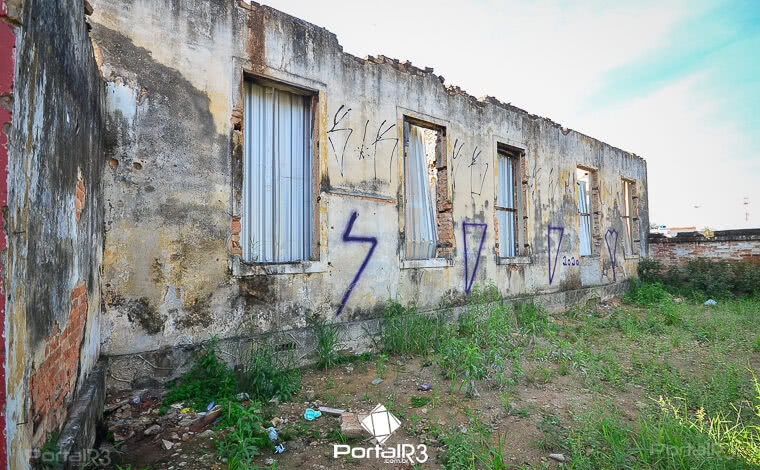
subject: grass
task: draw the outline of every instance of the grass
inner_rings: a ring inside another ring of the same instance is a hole
[[[468,305],[456,323],[448,323],[393,304],[393,328],[384,330],[385,353],[430,355],[442,376],[450,381],[450,393],[461,393],[472,397],[477,385],[500,388],[500,404],[511,414],[526,419],[535,412],[529,407],[516,407],[511,390],[521,382],[534,388],[553,381],[557,375],[574,377],[600,397],[614,397],[614,391],[627,391],[634,383],[653,399],[639,409],[632,424],[612,401],[564,426],[555,415],[542,415],[538,427],[543,436],[535,444],[545,452],[563,452],[570,460],[567,468],[589,469],[606,468],[676,469],[697,468],[755,468],[759,444],[760,408],[752,407],[753,393],[751,368],[746,362],[746,354],[759,353],[760,297],[725,297],[714,307],[702,306],[701,295],[693,292],[687,300],[677,299],[663,282],[636,282],[624,299],[625,305],[603,314],[595,302],[570,310],[561,322],[553,322],[544,309],[534,304],[507,306],[495,303]],[[441,430],[443,469],[505,468],[505,444],[499,434]],[[428,346],[421,348],[415,339],[420,331]],[[668,410],[662,403],[680,403]]]
[[[258,404],[248,407],[235,402],[228,402],[225,408],[225,416],[221,424],[221,428],[229,428],[217,442],[217,452],[220,457],[227,459],[227,469],[232,470],[245,470],[258,468],[250,463],[252,458],[261,454],[262,449],[270,449],[274,446],[263,429],[264,421]]]
[[[238,365],[234,370],[225,362],[219,359],[216,340],[211,340],[195,357],[195,362],[191,370],[171,385],[164,398],[162,409],[165,413],[170,405],[179,401],[197,410],[206,410],[209,403],[213,402],[223,407],[222,419],[217,426],[222,432],[216,448],[219,457],[226,459],[228,470],[246,470],[259,468],[251,463],[251,459],[261,454],[263,449],[272,449],[273,445],[264,429],[265,423],[262,411],[262,403],[274,398],[285,401],[291,399],[301,388],[301,371],[293,365],[290,356],[277,353],[269,343],[251,343],[238,348],[236,360]],[[244,403],[239,402],[236,397],[241,392],[246,392],[251,400]]]
[[[327,369],[339,363],[340,358],[336,349],[340,343],[341,333],[342,326],[337,324],[327,324],[322,318],[314,321],[314,328],[317,339],[317,345],[316,350],[318,359],[317,362],[317,367]]]
[[[544,308],[534,303],[505,305],[491,287],[475,288],[455,320],[451,311],[432,316],[389,300],[386,306],[380,340],[375,355],[339,356],[340,331],[336,325],[315,324],[318,368],[325,369],[360,359],[365,368],[374,362],[376,376],[396,381],[400,370],[387,367],[394,357],[420,357],[425,365],[432,365],[447,386],[435,387],[430,395],[406,396],[367,385],[361,400],[382,403],[402,420],[409,435],[431,434],[440,442],[438,463],[445,469],[491,469],[518,468],[509,454],[511,442],[498,428],[481,421],[479,395],[492,392],[504,413],[535,424],[540,436],[532,445],[541,453],[560,452],[568,458],[565,469],[613,469],[760,468],[760,391],[753,366],[760,351],[760,296],[719,296],[717,306],[703,306],[704,293],[690,286],[686,297],[660,277],[651,282],[634,282],[622,305],[611,308],[593,301],[573,308],[564,315],[550,316]],[[217,451],[234,468],[244,469],[252,456],[272,446],[263,430],[262,404],[274,395],[286,400],[298,392],[301,374],[264,344],[251,348],[243,366],[233,370],[217,358],[213,343],[200,353],[195,366],[167,396],[201,406],[213,397],[227,406]],[[543,389],[557,381],[589,396],[588,408],[582,414],[560,417],[531,401],[523,402],[519,396],[525,390]],[[313,427],[292,425],[281,430],[283,441],[295,437],[316,440],[326,435],[333,442],[346,442],[338,428],[321,431]],[[338,406],[344,389],[329,376],[325,382],[325,400]],[[426,421],[433,410],[451,410],[446,425]],[[243,390],[248,391],[254,401],[248,408],[228,398]],[[453,424],[456,412],[467,416],[467,426]],[[531,468],[549,468],[547,463],[535,462]]]

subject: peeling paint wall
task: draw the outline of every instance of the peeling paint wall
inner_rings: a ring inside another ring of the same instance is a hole
[[[472,284],[493,282],[505,296],[522,296],[618,283],[634,275],[638,258],[623,254],[623,178],[636,182],[640,255],[647,254],[647,179],[644,159],[491,98],[476,99],[457,87],[446,86],[434,72],[380,56],[361,59],[345,53],[331,32],[267,7],[224,0],[168,3],[154,0],[96,0],[92,32],[107,85],[106,188],[103,353],[125,355],[199,342],[212,336],[224,338],[306,327],[309,315],[345,322],[378,318],[388,297],[425,309],[462,300]],[[251,266],[241,262],[240,233],[243,139],[243,82],[245,73],[312,91],[316,97],[317,217],[315,258],[295,265]],[[403,122],[408,117],[445,129],[438,175],[447,190],[439,195],[439,232],[453,239],[450,256],[429,262],[404,261]],[[510,263],[498,258],[494,207],[499,175],[495,169],[497,144],[505,144],[525,152],[520,184],[526,189],[520,214],[528,225],[520,232],[521,258]],[[597,170],[596,185],[591,189],[597,208],[593,257],[579,256],[579,219],[575,197],[575,173],[578,166]]]
[[[13,92],[7,103],[13,112],[8,134],[8,200],[3,212],[8,241],[3,280],[7,316],[5,327],[7,404],[5,420],[10,469],[28,468],[32,450],[40,446],[50,432],[58,431],[66,418],[67,407],[98,358],[100,346],[100,286],[103,238],[103,211],[102,200],[104,91],[89,38],[83,1],[11,0],[7,14],[16,33]]]

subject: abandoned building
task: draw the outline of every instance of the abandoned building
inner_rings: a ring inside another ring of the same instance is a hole
[[[376,328],[388,298],[429,310],[460,305],[476,286],[495,285],[506,300],[530,296],[552,308],[621,292],[648,250],[647,166],[642,158],[491,97],[475,98],[428,69],[379,55],[360,58],[344,53],[334,33],[271,8],[240,0],[169,2],[154,0],[0,0],[0,112],[3,218],[4,416],[0,460],[11,469],[28,468],[30,456],[49,432],[63,430],[69,446],[90,445],[104,387],[129,387],[134,380],[166,380],[186,366],[189,348],[211,338],[271,337],[275,343],[307,351],[314,347],[308,321],[315,317],[346,324],[346,348],[356,351],[370,347],[366,332]]]

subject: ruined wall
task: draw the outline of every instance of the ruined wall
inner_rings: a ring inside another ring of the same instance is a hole
[[[100,343],[100,277],[103,237],[102,175],[104,166],[102,144],[104,92],[88,33],[83,1],[11,0],[7,13],[15,32],[15,66],[13,90],[6,103],[13,114],[8,132],[8,199],[3,212],[8,241],[3,281],[7,316],[5,326],[7,406],[5,420],[11,468],[28,468],[31,452],[47,438],[48,433],[59,430],[66,417],[67,407],[98,358]]]
[[[431,69],[421,69],[380,56],[361,59],[344,53],[333,33],[270,8],[224,0],[170,3],[153,0],[96,0],[92,34],[102,57],[102,71],[107,82],[106,211],[103,353],[124,355],[198,342],[213,335],[221,338],[305,327],[310,314],[345,323],[378,317],[388,297],[425,308],[460,302],[474,284],[493,282],[506,297],[612,284],[636,274],[637,257],[623,255],[622,177],[636,181],[640,220],[636,237],[645,256],[648,221],[646,163],[638,157],[491,98],[478,100],[455,87],[447,87]],[[249,266],[242,263],[240,242],[244,72],[313,91],[317,98],[318,198],[317,249],[312,260],[290,265]],[[445,128],[439,170],[439,234],[452,245],[438,260],[419,262],[403,259],[404,205],[402,126],[406,116]],[[498,175],[495,167],[497,142],[525,150],[524,180],[527,192],[522,212],[527,224],[520,237],[525,254],[510,264],[498,258],[494,205]],[[593,193],[597,206],[593,256],[580,258],[578,243],[579,220],[575,199],[575,171],[578,164],[599,171]],[[116,369],[120,380],[131,380],[132,371]]]
[[[760,261],[760,229],[748,229],[746,230],[735,230],[715,231],[711,237],[705,237],[701,232],[680,233],[675,237],[668,237],[658,234],[649,236],[650,256],[660,261],[667,267],[684,264],[691,260],[699,258],[707,258],[715,260],[751,260]]]

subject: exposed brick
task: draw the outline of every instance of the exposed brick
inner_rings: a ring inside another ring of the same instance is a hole
[[[84,281],[80,281],[71,291],[71,310],[66,324],[63,330],[55,326],[45,345],[45,356],[40,364],[33,370],[30,382],[33,414],[40,420],[40,426],[47,431],[53,431],[58,430],[66,415],[65,406],[68,399],[72,394],[76,379],[76,374],[80,351],[87,315],[87,287]]]

